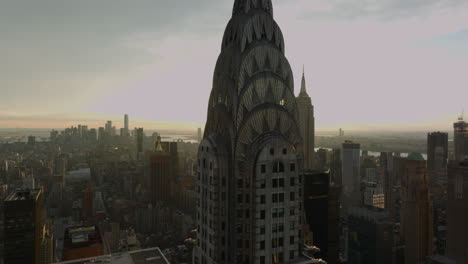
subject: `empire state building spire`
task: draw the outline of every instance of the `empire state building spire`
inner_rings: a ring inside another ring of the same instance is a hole
[[[303,73],[302,77],[301,88],[299,96],[308,97],[309,97],[309,96],[306,90],[305,72],[304,67],[303,66]]]
[[[303,140],[300,149],[303,154],[304,158],[304,169],[313,169],[314,167],[315,159],[314,155],[315,141],[315,129],[314,106],[312,105],[312,101],[306,90],[306,85],[304,69],[303,68],[303,72],[300,93],[296,99],[298,107],[299,113],[299,123],[301,132],[301,136]]]

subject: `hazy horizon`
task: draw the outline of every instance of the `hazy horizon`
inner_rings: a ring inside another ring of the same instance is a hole
[[[102,0],[98,2],[89,0],[75,1],[44,0],[39,1],[17,0],[13,1],[0,1],[0,28],[3,32],[0,44],[0,55],[9,63],[4,63],[0,71],[1,102],[0,107],[0,128],[62,128],[80,124],[96,127],[103,126],[106,120],[113,120],[118,128],[123,122],[123,114],[130,114],[131,127],[142,126],[150,128],[185,130],[204,126],[213,72],[225,27],[231,16],[233,0],[166,0],[152,1],[148,0],[126,1]],[[347,130],[398,131],[451,131],[458,114],[467,106],[468,86],[468,2],[461,0],[384,0],[380,1],[350,0],[276,0],[274,14],[286,40],[286,53],[295,75],[295,90],[297,95],[304,64],[308,91],[312,98],[318,130],[334,130],[340,128]]]

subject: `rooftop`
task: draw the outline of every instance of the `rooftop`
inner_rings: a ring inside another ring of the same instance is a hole
[[[169,261],[165,257],[159,248],[155,247],[155,248],[144,249],[115,254],[110,255],[106,255],[95,257],[77,260],[68,261],[64,262],[60,262],[57,264],[84,264],[97,263],[128,264],[169,264]]]
[[[70,227],[65,230],[64,241],[64,248],[69,248],[86,247],[98,243],[102,243],[102,240],[98,228],[94,226],[84,226],[80,227]]]
[[[17,190],[12,193],[6,197],[5,201],[13,201],[30,200],[34,200],[38,199],[41,193],[41,190],[39,189],[30,189],[26,190]]]

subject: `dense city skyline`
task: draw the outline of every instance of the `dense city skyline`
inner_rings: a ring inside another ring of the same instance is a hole
[[[468,1],[464,0],[81,0],[17,0],[0,3],[1,58],[0,77],[1,96],[0,111],[0,264],[80,264],[85,263],[162,264],[468,264],[468,126],[463,109],[467,96]]]
[[[206,99],[212,86],[212,76],[224,23],[229,17],[232,1],[166,1],[112,2],[112,11],[107,0],[96,3],[91,1],[63,2],[46,0],[36,4],[25,1],[13,1],[0,3],[0,24],[5,36],[0,46],[0,52],[7,62],[0,72],[3,102],[0,108],[0,127],[53,128],[67,127],[71,120],[85,124],[96,124],[111,117],[117,122],[124,113],[157,127],[162,123],[169,128],[195,129],[205,122]],[[286,31],[284,36],[290,40],[285,53],[290,57],[297,94],[304,63],[311,98],[317,110],[317,129],[367,129],[450,130],[450,125],[465,106],[467,76],[463,72],[467,67],[467,4],[463,1],[407,1],[387,0],[376,3],[365,1],[317,1],[290,0],[274,2],[277,20]],[[442,95],[452,94],[451,100],[440,100]],[[182,72],[186,78],[178,78]]]

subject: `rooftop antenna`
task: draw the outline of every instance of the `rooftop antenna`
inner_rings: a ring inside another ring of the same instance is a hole
[[[459,121],[463,121],[464,119],[464,108],[458,118]]]

